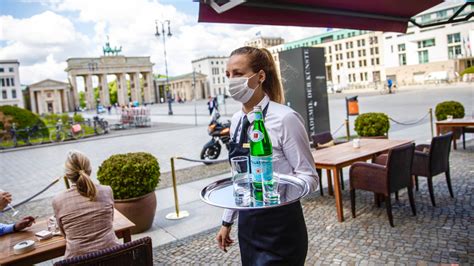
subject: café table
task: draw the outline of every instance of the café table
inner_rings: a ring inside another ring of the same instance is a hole
[[[436,124],[436,134],[438,137],[441,133],[442,128],[447,128],[452,130],[450,131],[454,131],[454,128],[460,128],[474,126],[474,118],[459,118],[461,119],[456,119],[437,121]],[[457,150],[456,140],[453,136],[453,149]]]
[[[47,229],[47,219],[40,219],[30,227],[20,232],[17,232],[0,236],[0,265],[30,265],[65,255],[66,242],[64,236],[53,236],[51,239],[38,241],[35,235],[36,232]],[[131,230],[135,225],[122,214],[118,211],[114,209],[114,215],[113,228],[118,238],[123,238],[124,243],[131,241]],[[35,249],[29,252],[22,254],[14,254],[13,247],[18,243],[27,240],[35,240]]]
[[[410,140],[372,139],[360,139],[360,148],[354,148],[352,142],[349,142],[322,149],[312,151],[313,158],[315,162],[315,167],[318,169],[326,169],[329,174],[332,170],[332,175],[334,186],[334,192],[338,221],[343,223],[344,219],[341,187],[339,174],[341,169],[359,161],[366,161],[372,159],[376,156],[393,148],[399,146],[414,142]]]

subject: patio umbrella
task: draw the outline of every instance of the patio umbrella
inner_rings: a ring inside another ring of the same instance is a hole
[[[201,0],[199,10],[199,22],[253,24],[297,26],[341,28],[396,32],[406,32],[409,19],[417,14],[442,2],[442,0],[346,0],[278,0],[271,1],[257,0]]]

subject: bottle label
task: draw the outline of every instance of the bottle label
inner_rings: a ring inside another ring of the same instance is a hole
[[[250,138],[252,142],[258,142],[264,139],[262,138],[264,137],[262,132],[258,130],[252,130],[250,134]]]
[[[273,177],[272,164],[272,157],[271,155],[269,156],[251,156],[251,169],[253,177],[253,182],[271,181]]]
[[[261,112],[256,112],[255,115],[255,120],[262,120],[263,117]]]

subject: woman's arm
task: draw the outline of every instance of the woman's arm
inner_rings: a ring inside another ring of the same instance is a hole
[[[304,125],[303,120],[300,115],[294,112],[288,114],[283,118],[282,125],[282,149],[285,156],[298,178],[303,179],[309,186],[311,193],[317,190],[319,186],[318,177],[315,167],[314,160],[311,154],[309,140]]]

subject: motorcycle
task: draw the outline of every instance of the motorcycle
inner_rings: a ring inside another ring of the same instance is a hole
[[[220,154],[221,150],[221,141],[226,147],[229,151],[230,135],[230,121],[222,122],[219,120],[220,116],[219,111],[215,108],[212,114],[211,119],[208,128],[208,133],[211,137],[211,140],[203,146],[200,156],[201,160],[214,160],[218,158]],[[209,164],[208,162],[204,164]]]

